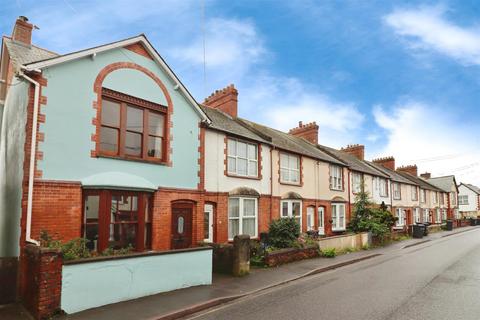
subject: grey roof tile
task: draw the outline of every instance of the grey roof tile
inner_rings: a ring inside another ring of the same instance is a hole
[[[452,184],[455,184],[455,180],[453,175],[449,175],[451,176],[436,177],[427,179],[428,183],[429,183],[444,191],[449,192],[451,191]]]
[[[368,164],[381,171],[388,175],[391,179],[392,181],[406,184],[415,185],[419,185],[414,182],[404,177],[395,171],[391,170],[373,162],[367,161],[366,161]]]
[[[465,186],[473,191],[478,194],[480,194],[480,188],[476,186],[471,184],[461,183],[461,184],[465,185]]]
[[[421,178],[411,175],[409,173],[397,171],[397,173],[410,180],[414,182],[422,188],[424,189],[436,191],[443,191],[443,190],[433,185],[426,181]]]
[[[8,37],[2,37],[11,58],[16,64],[21,65],[54,57],[58,56],[58,54],[52,52],[32,45],[28,45],[15,41]]]

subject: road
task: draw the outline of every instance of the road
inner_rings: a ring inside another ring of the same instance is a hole
[[[413,247],[388,251],[383,255],[376,258],[300,280],[254,296],[250,296],[194,316],[189,319],[227,319],[231,320],[286,319],[356,319],[374,320],[379,319],[407,320],[449,319],[480,319],[480,228],[474,230],[442,238]]]

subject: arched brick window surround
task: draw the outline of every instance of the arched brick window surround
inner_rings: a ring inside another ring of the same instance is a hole
[[[91,151],[91,157],[98,157],[96,150],[99,150],[100,137],[100,120],[102,101],[102,85],[107,75],[114,71],[121,69],[132,69],[137,70],[145,74],[155,82],[163,93],[167,101],[167,117],[166,121],[167,127],[165,138],[165,148],[170,151],[166,153],[166,157],[164,164],[171,166],[171,157],[172,151],[170,142],[173,138],[171,133],[171,129],[173,126],[172,120],[173,106],[172,100],[166,87],[162,81],[151,71],[140,65],[130,62],[117,62],[106,66],[100,71],[95,80],[93,89],[96,95],[96,99],[93,103],[93,106],[96,111],[96,117],[92,120],[92,124],[95,125],[95,133],[92,137],[92,141],[94,141],[96,145],[96,149]]]

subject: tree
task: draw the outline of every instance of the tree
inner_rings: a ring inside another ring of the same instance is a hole
[[[377,208],[374,203],[370,201],[370,195],[362,189],[363,190],[356,195],[351,220],[349,224],[349,229],[354,232],[371,232],[373,236],[376,236],[382,238],[388,233],[397,219],[389,212],[384,204]]]

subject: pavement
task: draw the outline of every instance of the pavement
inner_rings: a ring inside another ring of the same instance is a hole
[[[476,320],[480,319],[480,267],[480,227],[446,237],[444,233],[432,235],[431,241],[425,242],[419,241],[414,246],[398,243],[386,250],[382,248],[382,255],[337,269],[318,274],[266,290],[189,316],[188,319],[204,320],[215,319],[244,320],[254,319],[277,320],[297,319],[362,320],[434,320],[451,319]]]
[[[225,275],[213,274],[213,285],[187,288],[109,305],[63,316],[56,319],[73,319],[77,320],[88,319],[149,319],[175,319],[188,316],[231,303],[238,300],[247,299],[251,296],[260,295],[271,290],[279,290],[284,286],[296,285],[297,283],[307,281],[324,273],[328,274],[336,269],[340,270],[351,265],[370,263],[375,265],[382,257],[398,254],[406,250],[416,251],[416,247],[427,246],[434,242],[449,239],[449,236],[455,235],[452,239],[457,237],[459,233],[468,233],[475,230],[480,230],[475,227],[465,227],[449,232],[442,232],[434,233],[423,239],[411,239],[397,242],[385,247],[351,253],[338,256],[332,259],[326,258],[317,258],[295,262],[274,268],[252,268],[250,275],[240,278]],[[0,306],[0,319],[31,319],[19,304]],[[396,266],[391,266],[390,272],[396,271]],[[233,319],[230,314],[227,318]],[[259,317],[266,314],[262,312]],[[220,316],[215,319],[224,318]]]

